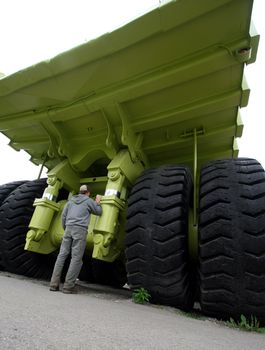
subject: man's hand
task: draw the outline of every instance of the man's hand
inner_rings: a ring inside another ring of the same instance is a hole
[[[101,195],[97,195],[95,200],[97,204],[100,204],[101,199]]]

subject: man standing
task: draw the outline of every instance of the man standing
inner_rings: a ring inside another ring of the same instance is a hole
[[[82,185],[80,188],[79,194],[72,197],[65,206],[62,215],[62,225],[65,231],[61,245],[59,254],[56,261],[50,283],[50,291],[58,291],[60,282],[61,275],[65,261],[69,254],[71,253],[71,259],[63,287],[63,292],[69,294],[74,292],[75,282],[80,272],[83,263],[82,260],[86,245],[86,237],[91,213],[99,216],[103,213],[100,204],[101,195],[100,197],[98,194],[95,201],[89,198],[91,191],[87,185]]]

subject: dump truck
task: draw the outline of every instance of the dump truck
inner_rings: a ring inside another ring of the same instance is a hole
[[[238,158],[237,138],[241,137],[244,128],[239,109],[247,105],[250,91],[244,76],[245,65],[255,62],[259,38],[251,22],[252,0],[178,0],[165,3],[120,28],[40,63],[0,79],[0,131],[10,139],[10,146],[16,150],[24,150],[30,154],[32,163],[48,168],[47,179],[11,182],[0,187],[0,267],[13,273],[40,278],[49,278],[63,235],[61,213],[68,199],[79,190],[80,185],[87,184],[92,187],[94,195],[102,194],[102,217],[92,216],[88,230],[86,251],[80,279],[122,288],[126,282],[131,289],[144,288],[151,294],[151,302],[188,310],[198,301],[204,315],[222,318],[256,317],[262,323],[265,319],[265,173],[259,162],[253,159]]]

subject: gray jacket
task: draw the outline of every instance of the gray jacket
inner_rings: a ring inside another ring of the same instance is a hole
[[[64,229],[68,226],[79,226],[83,227],[88,228],[89,223],[90,219],[90,214],[92,213],[96,215],[102,215],[102,209],[100,205],[90,198],[83,194],[79,194],[73,196],[64,207],[62,215],[62,225]]]

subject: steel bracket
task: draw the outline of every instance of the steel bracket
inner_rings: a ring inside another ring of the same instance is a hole
[[[141,149],[142,144],[143,140],[143,136],[142,133],[140,133],[136,134],[133,129],[129,121],[128,113],[126,111],[123,105],[117,102],[116,107],[117,105],[118,114],[121,120],[122,124],[122,128],[121,141],[123,145],[127,146],[133,163],[137,162],[139,160],[143,162],[146,166],[148,163],[148,161],[145,155]]]

